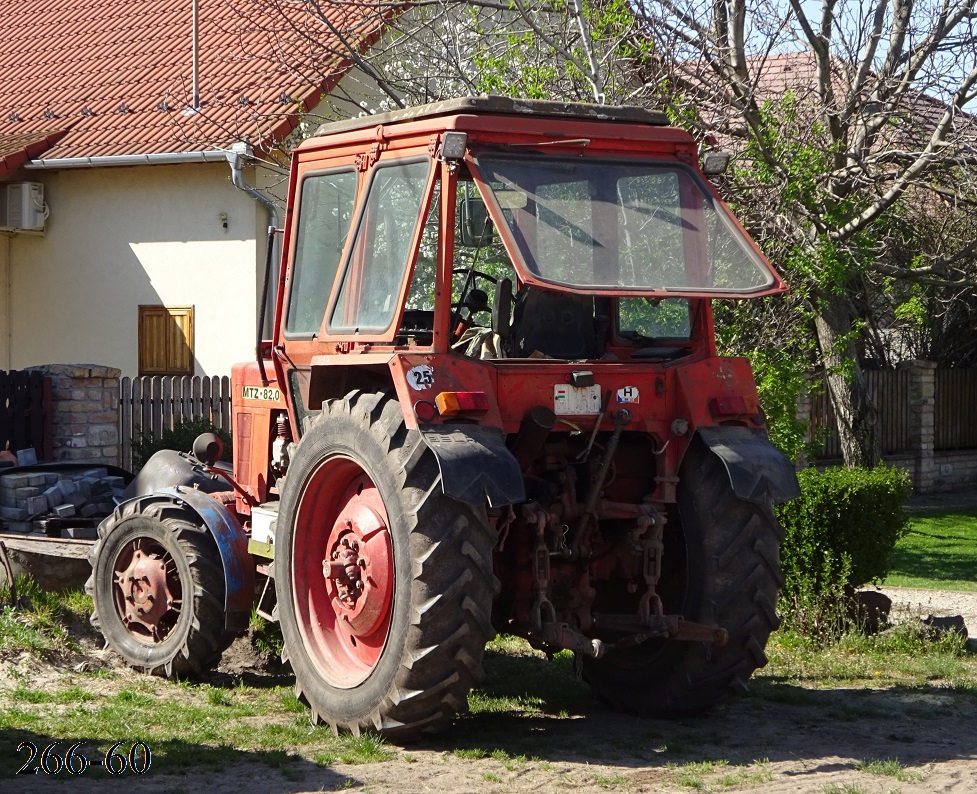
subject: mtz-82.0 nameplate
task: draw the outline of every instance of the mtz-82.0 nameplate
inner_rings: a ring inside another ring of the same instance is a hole
[[[242,398],[248,400],[253,400],[272,401],[277,402],[281,400],[281,392],[279,388],[275,387],[264,387],[248,386],[246,385],[242,387]]]

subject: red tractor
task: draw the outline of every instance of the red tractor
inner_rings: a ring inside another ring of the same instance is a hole
[[[272,339],[260,343],[258,359],[233,370],[234,473],[219,468],[212,440],[202,436],[193,454],[158,453],[129,488],[128,498],[101,527],[89,587],[104,637],[132,665],[151,673],[186,676],[214,665],[253,609],[278,618],[299,692],[317,716],[337,729],[376,730],[399,739],[441,727],[466,708],[468,690],[481,679],[484,644],[497,632],[519,635],[544,652],[572,649],[597,695],[639,715],[697,712],[744,688],[777,624],[780,532],[771,505],[798,494],[793,467],[770,443],[748,361],[716,355],[711,299],[767,297],[786,288],[703,175],[695,141],[651,111],[483,97],[465,99],[326,125],[294,151]]]

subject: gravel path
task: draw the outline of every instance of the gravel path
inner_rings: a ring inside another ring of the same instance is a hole
[[[890,598],[893,603],[891,617],[894,622],[930,615],[941,616],[963,615],[970,637],[977,637],[977,592],[970,592],[891,587],[875,588]]]

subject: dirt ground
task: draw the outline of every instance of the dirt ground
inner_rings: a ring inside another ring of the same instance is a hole
[[[272,769],[251,752],[241,751],[233,764],[223,769],[166,770],[156,767],[143,777],[111,778],[100,768],[77,778],[20,778],[0,780],[0,792],[12,794],[50,789],[85,793],[124,789],[131,794],[277,792],[288,794],[351,789],[372,792],[523,792],[639,792],[746,791],[770,794],[911,794],[977,791],[977,697],[973,692],[938,688],[814,689],[762,676],[757,684],[764,695],[742,697],[705,717],[668,722],[623,716],[592,703],[581,718],[530,718],[509,714],[481,714],[460,719],[450,732],[395,750],[393,759],[378,763],[354,765],[335,763],[325,767],[296,758],[288,768]],[[896,618],[911,619],[920,614],[963,614],[972,633],[977,634],[977,594],[893,589],[885,590],[894,599]],[[898,759],[902,771],[898,778],[858,769],[861,761]],[[474,735],[495,758],[460,758],[454,751],[459,744],[469,746]],[[40,687],[59,670],[28,665],[32,686]],[[248,665],[247,654],[231,655],[223,669],[236,674]],[[127,677],[102,681],[101,686],[123,686]],[[12,679],[0,672],[0,696]]]

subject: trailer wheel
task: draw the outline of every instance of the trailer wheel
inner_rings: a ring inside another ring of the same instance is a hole
[[[729,629],[729,641],[723,648],[692,642],[651,640],[629,649],[611,651],[601,660],[583,659],[583,675],[596,694],[620,709],[645,715],[678,716],[702,711],[725,700],[731,694],[745,694],[750,675],[768,662],[764,649],[770,634],[780,625],[775,609],[778,592],[783,580],[779,565],[779,546],[782,534],[769,504],[759,505],[736,498],[721,460],[703,446],[695,445],[687,454],[680,473],[677,515],[669,515],[670,539],[667,535],[662,570],[672,570],[672,603],[665,599],[666,614],[680,613],[688,620]],[[684,548],[675,549],[675,542],[681,542]]]
[[[190,676],[214,667],[236,635],[224,629],[224,575],[217,546],[193,512],[160,497],[149,497],[123,505],[99,527],[99,538],[88,556],[93,570],[85,588],[95,604],[91,624],[101,632],[107,644],[133,668],[150,674],[174,678]]]
[[[467,709],[467,693],[482,677],[481,664],[485,643],[493,634],[489,615],[496,583],[490,558],[495,539],[484,508],[474,508],[447,498],[441,490],[439,465],[416,431],[406,429],[398,401],[387,395],[355,392],[327,405],[306,431],[290,463],[278,522],[276,587],[285,652],[295,674],[298,694],[311,706],[314,719],[325,719],[336,730],[375,730],[401,739],[444,726],[454,715]]]

